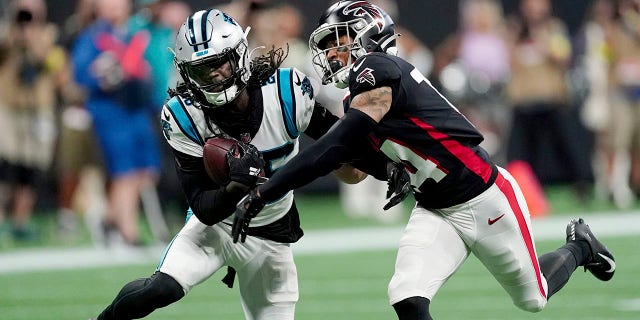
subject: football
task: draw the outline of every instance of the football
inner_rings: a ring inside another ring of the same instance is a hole
[[[236,145],[238,141],[232,138],[224,137],[214,137],[207,140],[203,148],[203,160],[206,172],[213,181],[219,185],[225,184],[229,178],[229,167],[226,159],[226,155],[233,145]],[[239,153],[234,156],[238,157]]]

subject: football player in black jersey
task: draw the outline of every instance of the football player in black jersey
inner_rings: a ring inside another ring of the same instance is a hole
[[[587,224],[581,219],[571,220],[566,229],[567,242],[555,251],[537,257],[528,209],[521,191],[513,177],[504,169],[495,165],[479,145],[483,138],[473,125],[413,66],[395,55],[395,34],[392,21],[383,10],[365,1],[340,1],[329,8],[320,18],[319,26],[310,37],[313,60],[324,82],[350,89],[349,107],[343,118],[324,136],[275,173],[268,182],[252,190],[238,205],[233,230],[234,240],[243,239],[246,224],[265,204],[277,199],[290,190],[304,185],[346,163],[361,160],[358,149],[366,138],[370,147],[383,153],[409,172],[411,190],[417,202],[400,242],[394,274],[388,286],[389,299],[400,319],[431,319],[429,312],[430,301],[445,281],[455,273],[471,252],[476,256],[509,294],[517,307],[532,312],[540,311],[551,296],[561,289],[578,266],[583,266],[600,280],[607,281],[613,276],[615,265],[611,252],[595,238]],[[397,183],[397,174],[387,177]]]

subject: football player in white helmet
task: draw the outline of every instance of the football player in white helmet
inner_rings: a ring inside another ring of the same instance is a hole
[[[247,319],[294,319],[294,311],[298,296],[297,274],[290,245],[303,235],[292,191],[267,204],[261,214],[254,218],[248,230],[249,236],[242,245],[233,245],[231,234],[232,215],[236,204],[248,190],[256,185],[258,178],[249,168],[260,167],[267,178],[299,152],[298,136],[303,132],[314,139],[325,133],[338,119],[314,101],[314,85],[306,75],[294,68],[278,68],[286,54],[281,48],[271,50],[266,54],[250,61],[246,31],[230,16],[216,9],[197,11],[187,18],[177,34],[174,49],[175,65],[182,79],[161,111],[160,119],[164,135],[174,154],[178,176],[190,207],[185,225],[170,243],[155,272],[150,277],[132,281],[124,286],[110,305],[96,319],[137,319],[179,300],[196,285],[204,281],[226,265],[229,271],[223,281],[229,286],[233,286],[234,274],[238,275],[243,310]],[[207,176],[203,161],[203,146],[208,138],[220,136],[230,136],[240,141],[243,157],[227,156],[230,180],[219,186]],[[340,170],[341,177],[355,181],[364,178],[364,173],[351,167]],[[380,165],[386,166],[386,160],[381,158]]]
[[[396,196],[408,191],[413,194],[416,204],[400,241],[394,273],[388,287],[389,300],[400,320],[430,320],[429,303],[440,288],[458,269],[471,253],[476,256],[507,292],[516,306],[526,311],[537,312],[543,309],[549,298],[564,286],[578,266],[583,266],[599,280],[608,281],[614,276],[615,263],[612,253],[594,235],[582,219],[571,220],[566,229],[566,243],[554,251],[537,256],[528,208],[519,186],[510,173],[496,165],[480,145],[483,137],[471,123],[411,64],[395,55],[395,34],[392,21],[384,11],[366,1],[338,1],[321,16],[319,25],[310,38],[310,46],[324,83],[332,82],[339,86],[348,85],[350,93],[345,114],[332,129],[314,144],[301,152],[266,182],[254,188],[237,206],[233,228],[234,240],[241,242],[253,216],[260,214],[264,204],[329,172],[342,163],[349,163],[359,151],[354,151],[366,136],[374,150],[379,150],[408,171],[411,186],[406,189],[394,189]],[[389,175],[390,181],[395,181],[396,175]]]

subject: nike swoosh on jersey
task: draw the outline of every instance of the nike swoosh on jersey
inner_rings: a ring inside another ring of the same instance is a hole
[[[357,65],[353,65],[353,70],[354,72],[358,71],[358,70],[362,65],[364,61],[367,58],[363,58],[359,64]]]
[[[294,72],[296,79],[295,81],[294,79],[294,84],[298,86],[302,85],[301,84],[301,82],[299,76],[296,72]]]
[[[488,218],[488,224],[491,225],[492,225],[503,217],[506,214],[503,214],[494,219]]]
[[[610,267],[610,269],[604,272],[610,273],[614,272],[616,266],[615,261],[607,256],[600,253],[599,254],[603,259],[609,263]]]

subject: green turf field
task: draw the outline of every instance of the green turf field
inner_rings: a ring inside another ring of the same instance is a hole
[[[618,269],[613,281],[606,283],[599,282],[588,273],[576,272],[568,285],[550,301],[545,310],[537,314],[529,314],[514,307],[506,294],[477,261],[472,256],[459,272],[446,284],[432,304],[432,314],[438,319],[640,319],[640,259],[636,252],[640,236],[605,239],[618,260]],[[297,306],[297,319],[310,320],[358,320],[395,319],[394,314],[386,299],[386,284],[393,270],[394,251],[374,251],[368,252],[341,254],[300,255],[296,258],[300,280],[300,300]],[[142,266],[92,269],[67,271],[8,274],[0,275],[0,318],[14,320],[85,319],[97,313],[109,302],[124,283],[152,272],[154,265]],[[227,289],[219,280],[224,274],[216,274],[213,278],[196,288],[180,302],[155,312],[147,319],[243,319],[237,289]],[[538,242],[538,251],[543,252],[558,246],[557,241]]]
[[[631,236],[607,238],[602,239],[614,252],[618,265],[616,276],[608,283],[599,282],[588,273],[577,271],[565,289],[552,298],[544,311],[530,315],[512,305],[507,295],[473,256],[437,295],[432,304],[432,315],[438,319],[640,319],[640,257],[637,253],[640,234]],[[395,315],[386,298],[386,285],[393,272],[395,250],[332,254],[300,254],[296,256],[299,276],[300,299],[297,308],[297,320],[360,320],[395,319]],[[150,275],[156,265],[149,265],[74,270],[0,274],[0,320],[86,319],[94,316],[106,306],[125,283],[133,279]],[[148,319],[218,319],[227,320],[243,319],[237,289],[228,289],[219,280],[225,275],[221,273],[196,288],[180,302],[152,314]],[[301,197],[299,204],[303,226],[308,230],[327,228],[349,228],[381,225],[373,219],[349,219],[337,205],[337,197]],[[570,195],[561,191],[550,196],[554,208],[561,208],[551,215],[574,215],[578,212],[590,212],[608,208],[597,203],[585,207],[571,201]],[[45,236],[41,245],[68,246],[52,237],[51,216],[44,215],[40,220]],[[561,241],[537,241],[538,253],[555,249]],[[5,243],[4,252],[20,251],[25,248]],[[78,241],[82,244],[87,241],[87,237]],[[0,259],[0,264],[12,262]],[[412,204],[404,203],[408,210]]]

